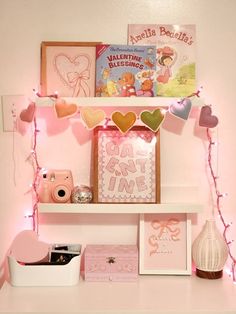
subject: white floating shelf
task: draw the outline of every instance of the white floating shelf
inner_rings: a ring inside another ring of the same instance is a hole
[[[201,204],[193,203],[175,203],[153,204],[103,204],[105,203],[97,204],[92,203],[84,204],[69,204],[47,203],[39,203],[39,213],[73,213],[109,214],[130,214],[153,213],[195,213],[203,211],[203,207]]]
[[[78,106],[99,107],[167,107],[174,103],[174,102],[181,98],[167,97],[61,97],[68,103],[72,103]],[[49,107],[54,105],[55,99],[48,97],[39,97],[34,101],[38,107]],[[204,105],[204,101],[200,98],[195,96],[190,98],[193,106],[199,107]]]

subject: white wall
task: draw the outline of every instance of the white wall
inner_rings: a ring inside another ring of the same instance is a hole
[[[39,86],[40,68],[40,41],[101,41],[105,43],[125,44],[127,40],[127,24],[136,23],[197,24],[197,61],[198,81],[204,88],[204,97],[207,104],[212,104],[214,112],[220,119],[218,131],[214,130],[213,137],[219,136],[218,172],[220,176],[219,183],[220,190],[229,194],[222,204],[224,216],[227,222],[232,221],[236,224],[235,208],[236,202],[234,193],[236,172],[236,148],[234,136],[236,129],[235,119],[236,113],[235,97],[236,39],[236,27],[235,20],[236,0],[96,0],[0,0],[0,40],[1,44],[0,57],[0,95],[25,94],[28,98],[33,96],[32,89]],[[30,227],[30,222],[24,218],[25,211],[31,207],[31,194],[27,192],[33,176],[31,164],[25,159],[29,156],[32,136],[31,127],[27,126],[24,133],[4,133],[0,124],[0,153],[1,159],[0,168],[1,178],[0,201],[0,278],[3,272],[2,265],[8,248],[13,238],[19,231]],[[204,212],[194,220],[193,237],[197,234],[206,218],[211,215],[211,203],[210,190],[205,170],[206,150],[205,133],[197,127],[195,118],[188,119],[181,135],[162,129],[162,183],[166,185],[198,185],[200,190],[200,200],[204,205]],[[105,215],[57,216],[43,217],[40,229],[40,238],[48,242],[63,241],[81,242],[84,244],[93,242],[136,243],[137,237],[138,215]],[[69,126],[62,134],[47,137],[44,130],[45,125],[43,119],[38,119],[41,129],[39,154],[40,164],[55,167],[71,166],[73,173],[86,183],[89,170],[83,172],[83,163],[87,161],[90,150],[89,141],[82,145]],[[60,145],[72,152],[59,157],[54,148]],[[230,237],[236,238],[236,233],[231,232]],[[217,150],[212,152],[215,159]],[[88,132],[84,137],[91,137]],[[14,185],[14,175],[17,181]]]

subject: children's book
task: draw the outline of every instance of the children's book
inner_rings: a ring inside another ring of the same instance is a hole
[[[157,85],[157,96],[181,97],[185,97],[190,95],[196,91],[195,57],[196,43],[195,25],[177,25],[155,24],[130,24],[128,27],[128,44],[133,45],[156,45],[156,67],[157,71],[156,75]]]
[[[156,47],[152,45],[144,46],[114,45],[102,44],[96,46],[96,97],[131,97],[133,96],[148,97],[156,96]]]

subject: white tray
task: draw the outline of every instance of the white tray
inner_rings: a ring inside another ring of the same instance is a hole
[[[17,262],[13,256],[8,256],[8,261],[10,277],[10,283],[14,286],[72,286],[77,284],[79,280],[80,272],[80,267],[81,255],[72,258],[68,264],[62,265],[22,265]]]

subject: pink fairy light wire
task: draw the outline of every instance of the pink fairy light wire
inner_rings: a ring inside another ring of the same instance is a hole
[[[227,245],[228,249],[228,253],[230,258],[232,262],[231,267],[231,271],[233,282],[236,283],[236,273],[235,275],[236,260],[231,251],[230,244],[233,242],[227,240],[227,232],[229,229],[231,225],[227,223],[226,222],[223,216],[221,209],[221,200],[224,195],[219,191],[217,181],[217,177],[214,172],[212,164],[212,145],[216,144],[212,141],[212,138],[208,127],[206,130],[208,142],[208,157],[207,162],[208,160],[208,165],[213,182],[214,190],[216,198],[216,204],[219,217],[222,223],[224,228],[223,233],[223,237]]]
[[[34,232],[35,230],[38,234],[38,205],[39,201],[38,188],[41,168],[38,161],[37,150],[37,138],[39,131],[37,127],[37,123],[36,118],[35,116],[33,122],[34,127],[33,132],[33,140],[32,151],[31,155],[33,159],[34,176],[33,179],[32,185],[33,195],[33,210],[32,215],[28,216],[32,218],[33,230]]]

